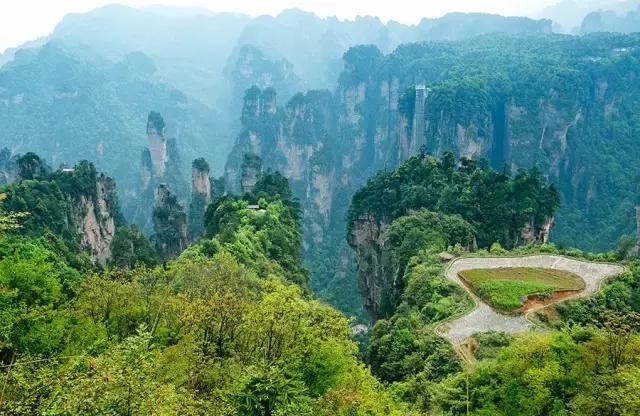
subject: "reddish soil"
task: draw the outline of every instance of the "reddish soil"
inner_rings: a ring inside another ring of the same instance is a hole
[[[520,308],[512,310],[503,310],[490,306],[495,310],[503,314],[512,315],[520,315],[540,309],[550,304],[556,303],[580,293],[583,290],[560,290],[546,296],[536,295],[529,295],[527,301]],[[476,290],[474,286],[459,274],[458,276],[465,287],[477,297],[483,301],[480,295]]]
[[[547,305],[558,302],[581,292],[581,290],[566,290],[562,291],[557,291],[548,296],[530,295],[525,303],[522,307],[517,310],[518,313],[524,313],[539,309]]]

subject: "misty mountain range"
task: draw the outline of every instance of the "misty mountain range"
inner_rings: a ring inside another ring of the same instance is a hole
[[[242,175],[243,153],[248,150],[265,160],[264,167],[288,172],[296,195],[305,205],[306,248],[321,240],[329,251],[343,246],[345,206],[354,191],[379,169],[393,168],[421,147],[409,142],[414,121],[415,85],[427,82],[435,89],[426,102],[424,126],[429,151],[439,154],[451,149],[459,156],[485,157],[496,167],[508,163],[512,169],[539,165],[544,174],[559,181],[566,203],[560,212],[557,239],[587,248],[609,248],[619,236],[633,229],[633,202],[628,189],[637,175],[632,171],[614,185],[606,185],[612,172],[620,175],[618,163],[603,164],[613,154],[618,162],[640,154],[631,137],[637,123],[633,116],[634,90],[628,87],[637,53],[637,38],[588,34],[615,28],[633,33],[638,18],[631,2],[593,2],[593,10],[569,1],[543,12],[549,19],[454,13],[411,26],[364,16],[351,21],[323,18],[298,10],[287,10],[276,16],[255,17],[203,10],[159,7],[137,9],[115,5],[65,17],[50,35],[5,52],[0,59],[0,143],[12,155],[36,151],[54,168],[86,159],[116,179],[125,217],[148,227],[152,193],[145,178],[150,157],[147,119],[151,111],[161,114],[167,129],[162,136],[171,152],[158,156],[163,164],[170,160],[173,172],[156,180],[179,177],[182,184],[188,182],[192,159],[206,158],[213,178],[229,181],[234,166],[238,178]],[[340,264],[313,266],[314,281],[335,295],[352,272]],[[582,153],[596,146],[600,158],[592,177],[585,177]],[[560,26],[575,24],[563,16],[581,14],[579,38],[553,33]],[[186,185],[178,198],[186,205],[189,197]],[[597,192],[607,192],[611,200],[601,198],[592,203]],[[612,136],[617,146],[605,146],[604,138]],[[314,258],[327,257],[325,252],[316,250]],[[575,228],[588,220],[589,227]]]

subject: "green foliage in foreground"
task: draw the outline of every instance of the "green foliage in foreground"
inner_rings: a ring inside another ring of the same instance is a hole
[[[563,271],[548,269],[526,268],[499,268],[497,269],[482,269],[466,270],[459,273],[460,277],[473,286],[481,297],[494,307],[505,310],[512,310],[521,307],[528,295],[548,295],[559,290],[579,290],[584,288],[584,281],[575,274]]]
[[[435,361],[439,349],[431,347],[432,355],[425,365],[432,370],[428,373],[404,373],[400,380],[395,381],[389,386],[395,395],[413,404],[416,411],[432,415],[467,415],[467,403],[472,415],[615,415],[638,414],[640,406],[633,391],[640,381],[640,363],[637,358],[640,344],[637,321],[633,316],[622,315],[605,320],[603,328],[575,327],[544,334],[533,333],[507,337],[495,333],[478,335],[481,346],[476,352],[477,358],[481,360],[476,369],[471,371],[468,380],[459,367],[449,367],[445,373],[432,371],[446,369],[445,361]],[[425,337],[424,331],[412,331],[408,326],[405,332],[396,332],[396,346],[407,345],[405,340]],[[404,360],[398,361],[419,363],[422,357],[407,350],[392,349],[397,360],[404,353]],[[387,368],[401,375],[401,368]],[[467,402],[467,379],[470,400]]]
[[[358,360],[356,344],[349,340],[347,321],[337,312],[329,307],[303,297],[298,286],[284,283],[277,275],[265,280],[239,264],[231,254],[222,250],[210,260],[179,260],[166,268],[138,269],[131,272],[116,270],[89,277],[78,287],[75,295],[62,303],[59,293],[60,279],[49,270],[41,269],[48,283],[37,286],[50,289],[36,296],[25,290],[23,300],[31,298],[48,307],[48,312],[34,308],[36,325],[18,325],[12,354],[5,356],[5,363],[13,362],[12,372],[3,374],[2,382],[6,384],[3,406],[6,414],[68,414],[179,414],[238,415],[395,414],[393,403]],[[48,345],[48,350],[26,348],[35,340]],[[16,317],[24,324],[25,316],[12,310],[4,310],[5,314]]]
[[[469,374],[468,381],[470,415],[583,415],[587,416],[606,415],[631,415],[640,413],[640,403],[634,390],[640,385],[640,362],[637,357],[640,350],[640,337],[638,333],[638,316],[609,315],[603,329],[576,327],[544,334],[536,333],[523,334],[515,337],[510,345],[498,352],[496,358],[481,361],[475,370]],[[464,373],[459,373],[431,389],[429,393],[430,401],[425,408],[435,415],[466,415],[467,404],[466,395],[467,379]]]
[[[87,209],[93,207],[97,221],[104,220],[102,213],[97,210],[104,205],[116,228],[112,246],[112,257],[109,262],[112,265],[132,268],[136,263],[149,264],[155,263],[155,255],[148,241],[136,227],[125,227],[117,199],[115,182],[110,178],[96,171],[94,165],[86,161],[81,161],[75,165],[72,172],[50,171],[39,157],[31,152],[15,158],[20,170],[20,175],[14,183],[2,186],[0,194],[0,237],[4,231],[11,236],[28,236],[35,239],[44,239],[57,246],[54,250],[75,268],[86,269],[92,267],[81,238]]]
[[[210,256],[222,248],[229,251],[243,264],[255,271],[263,278],[273,274],[285,276],[289,280],[308,290],[308,270],[303,266],[301,258],[302,249],[301,242],[301,215],[298,202],[293,198],[287,179],[277,173],[268,172],[263,175],[256,184],[252,193],[248,193],[240,197],[226,196],[217,200],[208,207],[205,216],[205,236],[197,243],[183,253],[183,257],[197,258]],[[259,209],[250,209],[249,205],[258,205]]]
[[[112,257],[109,264],[114,267],[127,268],[131,269],[140,264],[149,265],[154,265],[157,261],[156,255],[150,243],[141,231],[137,226],[132,226],[128,227],[121,227],[117,229],[111,245]]]
[[[379,320],[373,328],[370,343],[367,350],[367,359],[376,375],[389,382],[418,379],[428,381],[438,381],[461,370],[461,365],[450,344],[433,332],[434,323],[469,312],[473,307],[473,302],[463,289],[444,278],[444,267],[438,258],[439,248],[436,246],[429,250],[424,250],[414,257],[408,267],[407,278],[407,285],[400,304],[392,318]],[[409,402],[414,401],[416,392],[410,389],[401,396]]]
[[[8,231],[18,228],[20,219],[25,217],[27,214],[22,212],[14,213],[5,213],[0,204],[0,238]],[[0,203],[6,198],[5,194],[0,193]]]
[[[291,281],[306,281],[299,257],[301,240],[294,201],[261,200],[264,211],[249,210],[245,199],[228,198],[212,211],[211,235],[177,259],[162,266],[129,268],[133,262],[127,254],[120,256],[124,267],[93,273],[68,266],[58,247],[42,239],[15,237],[0,239],[0,358],[1,412],[8,415],[41,414],[55,415],[90,414],[135,415],[304,415],[412,415],[395,401],[359,360],[357,345],[351,340],[348,322],[338,311],[308,297],[307,290]],[[137,230],[125,231],[124,241],[136,241]],[[131,255],[125,243],[121,250]]]
[[[608,311],[614,311],[622,313],[635,312],[640,313],[640,262],[636,258],[628,266],[628,270],[620,276],[608,282],[600,292],[587,299],[574,300],[562,303],[556,307],[563,320],[572,324],[589,325],[601,326]]]
[[[471,350],[479,361],[477,365],[463,369],[463,365],[447,343],[441,343],[434,330],[437,324],[468,312],[473,305],[459,287],[451,285],[444,277],[443,265],[436,260],[440,247],[437,243],[411,258],[405,277],[407,282],[400,305],[391,319],[378,321],[373,330],[366,356],[375,374],[387,382],[392,393],[421,414],[438,415],[466,415],[484,415],[628,415],[640,413],[640,402],[633,391],[640,382],[640,314],[640,263],[632,261],[627,272],[607,285],[602,292],[590,299],[572,301],[559,305],[561,320],[554,324],[555,329],[545,333],[527,333],[516,335],[496,333],[477,334],[471,342]],[[472,255],[510,256],[542,253],[572,255],[578,257],[612,261],[618,257],[615,252],[598,255],[545,245],[521,247],[510,252],[494,245],[491,253],[483,250]],[[584,283],[570,274],[557,275],[544,271],[521,270],[521,277],[538,283],[571,288],[581,287]],[[514,273],[502,269],[499,273]]]
[[[430,251],[428,263],[438,260],[433,256],[449,247],[469,247],[473,245],[474,239],[474,230],[472,226],[458,215],[449,215],[430,212],[424,209],[410,212],[392,222],[388,229],[386,243],[384,249],[387,253],[388,261],[380,267],[385,267],[385,280],[377,282],[382,298],[381,304],[377,312],[378,316],[389,317],[402,300],[401,296],[406,285],[411,283],[412,278],[408,274],[411,259],[423,250]]]

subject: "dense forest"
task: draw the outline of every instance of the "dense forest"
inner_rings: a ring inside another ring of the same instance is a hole
[[[129,245],[114,239],[111,266],[98,268],[58,219],[73,213],[70,190],[91,192],[95,184],[95,171],[90,165],[80,164],[73,173],[54,173],[38,178],[23,179],[4,188],[0,244],[0,316],[0,357],[3,368],[0,404],[3,414],[208,414],[213,415],[332,414],[397,414],[401,408],[359,361],[357,345],[350,339],[348,322],[339,312],[309,297],[308,273],[301,262],[300,212],[286,179],[277,173],[264,173],[251,192],[241,197],[225,196],[209,206],[205,218],[205,232],[201,239],[182,253],[178,259],[158,265],[148,242],[134,251],[140,255],[133,260],[116,248]],[[23,214],[25,207],[34,214]],[[40,211],[30,209],[42,204]],[[142,256],[146,249],[152,256]]]
[[[308,271],[302,263],[302,210],[285,177],[275,171],[260,172],[250,192],[216,198],[205,209],[202,236],[175,259],[159,264],[150,241],[118,219],[110,260],[102,266],[73,226],[89,216],[73,204],[74,198],[101,198],[94,189],[106,179],[85,161],[68,170],[53,171],[33,153],[15,158],[18,173],[15,182],[1,188],[0,239],[0,359],[3,367],[0,403],[3,414],[202,414],[227,415],[373,415],[539,414],[624,415],[640,411],[633,392],[640,380],[636,349],[640,342],[640,303],[636,297],[640,266],[632,261],[627,271],[593,298],[557,305],[556,318],[546,323],[548,330],[521,334],[483,333],[473,336],[473,360],[466,359],[435,331],[438,324],[473,307],[466,292],[443,277],[442,253],[502,256],[532,253],[559,253],[572,257],[617,261],[629,252],[614,252],[598,255],[513,238],[532,221],[540,224],[557,209],[557,193],[534,169],[513,174],[493,171],[485,162],[453,158],[413,157],[395,172],[381,172],[353,197],[349,224],[370,215],[390,222],[387,233],[403,285],[382,302],[393,306],[375,325],[366,341],[340,312],[312,297]],[[478,197],[487,213],[499,208],[512,217],[493,224],[495,217],[474,209]],[[109,202],[108,213],[118,215],[117,197]],[[384,205],[373,203],[373,195],[384,195]]]
[[[304,260],[312,275],[311,286],[324,299],[346,312],[363,317],[356,295],[354,263],[344,239],[345,217],[351,195],[379,170],[394,169],[425,146],[427,152],[438,156],[447,151],[470,158],[486,158],[496,170],[538,167],[543,176],[556,185],[562,202],[551,237],[554,242],[587,250],[612,250],[623,235],[633,234],[637,176],[637,82],[637,35],[595,33],[580,37],[553,35],[551,21],[472,14],[452,14],[436,19],[425,19],[414,28],[369,17],[345,22],[295,10],[253,19],[246,16],[186,10],[176,14],[162,8],[139,10],[116,5],[65,18],[49,37],[6,54],[0,76],[0,142],[13,153],[37,151],[55,167],[86,158],[117,181],[123,216],[149,236],[154,232],[149,208],[157,182],[171,182],[173,193],[184,208],[191,204],[186,186],[190,161],[203,156],[209,163],[212,177],[224,173],[228,191],[239,192],[239,169],[245,153],[250,152],[261,158],[265,166],[286,175],[306,214],[303,218]],[[140,152],[146,164],[144,123],[151,111],[163,115],[170,152],[171,178],[156,177],[151,187],[140,186]],[[255,120],[246,117],[247,95],[254,87],[269,93],[276,112],[253,113]],[[428,87],[424,107],[424,132],[415,132],[415,86],[424,84]],[[304,23],[308,37],[291,37],[292,27]]]
[[[191,8],[109,6],[65,17],[50,34],[0,54],[0,308],[0,415],[429,416],[625,416],[640,415],[640,113],[640,12],[638,0],[566,0],[540,11],[541,19],[457,12],[407,25],[366,15],[345,21],[294,9],[259,17]]]
[[[553,185],[547,185],[537,169],[523,170],[514,175],[504,172],[499,173],[489,168],[486,161],[477,161],[464,158],[457,162],[452,153],[446,153],[441,160],[424,155],[412,157],[395,171],[379,173],[354,194],[348,213],[348,243],[355,249],[359,272],[359,284],[366,308],[373,320],[393,314],[406,283],[403,277],[410,260],[427,246],[437,247],[440,251],[456,246],[458,250],[474,250],[478,247],[488,249],[494,244],[509,248],[530,244],[547,243],[554,214],[559,204],[558,194]]]
[[[239,189],[243,154],[252,153],[261,159],[264,167],[278,170],[288,177],[304,209],[305,256],[316,293],[350,314],[361,313],[350,301],[355,294],[353,260],[343,239],[349,199],[379,171],[391,171],[419,152],[440,156],[448,152],[470,159],[484,158],[494,170],[517,173],[521,169],[536,168],[557,190],[561,201],[549,239],[557,244],[595,251],[613,250],[623,236],[635,233],[635,206],[637,201],[638,153],[637,83],[638,35],[594,34],[581,37],[553,35],[527,36],[489,35],[458,42],[433,42],[406,44],[387,55],[371,44],[351,48],[343,55],[344,67],[334,91],[310,91],[298,94],[283,104],[274,88],[251,88],[245,92],[241,128],[226,165],[225,180],[230,189]],[[420,120],[416,119],[416,85],[426,84]],[[423,131],[414,131],[414,126],[423,126]]]
[[[448,153],[442,160],[413,157],[394,172],[380,173],[354,195],[350,211],[350,243],[357,247],[360,270],[366,268],[361,280],[361,289],[383,292],[378,315],[364,356],[373,371],[401,401],[408,402],[421,414],[438,415],[472,414],[477,415],[625,415],[640,411],[631,386],[639,381],[635,347],[640,340],[637,288],[640,266],[636,261],[631,261],[627,272],[606,286],[602,292],[590,299],[571,301],[537,313],[547,330],[515,335],[498,332],[478,333],[462,345],[469,353],[454,352],[438,331],[439,324],[467,312],[474,307],[467,293],[444,277],[446,266],[441,259],[442,251],[461,254],[477,241],[482,248],[474,252],[474,256],[518,256],[542,253],[604,261],[617,261],[628,256],[628,247],[615,252],[596,254],[558,247],[540,240],[522,241],[505,238],[511,233],[502,227],[514,227],[512,231],[528,229],[519,211],[539,220],[553,215],[558,203],[556,191],[544,182],[536,170],[523,171],[512,176],[496,172],[479,163],[462,159],[459,163]],[[380,276],[396,283],[394,290],[384,290],[390,286],[374,282],[376,270],[386,266],[391,273],[377,272]],[[371,233],[371,221],[389,224]],[[376,235],[378,240],[363,240],[370,235]],[[449,190],[454,186],[461,187],[455,193]]]

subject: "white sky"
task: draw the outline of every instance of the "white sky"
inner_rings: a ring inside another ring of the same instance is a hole
[[[195,6],[204,7],[216,11],[232,11],[245,13],[250,15],[277,14],[284,9],[295,7],[316,13],[321,16],[336,16],[343,19],[351,19],[358,15],[375,15],[386,21],[392,19],[405,23],[416,23],[423,17],[438,17],[452,11],[469,12],[484,12],[508,15],[532,16],[547,5],[555,3],[559,0],[120,0],[0,0],[0,51],[19,45],[26,41],[49,34],[66,13],[85,12],[100,6],[116,2],[136,7],[140,7],[157,4],[180,6]]]

